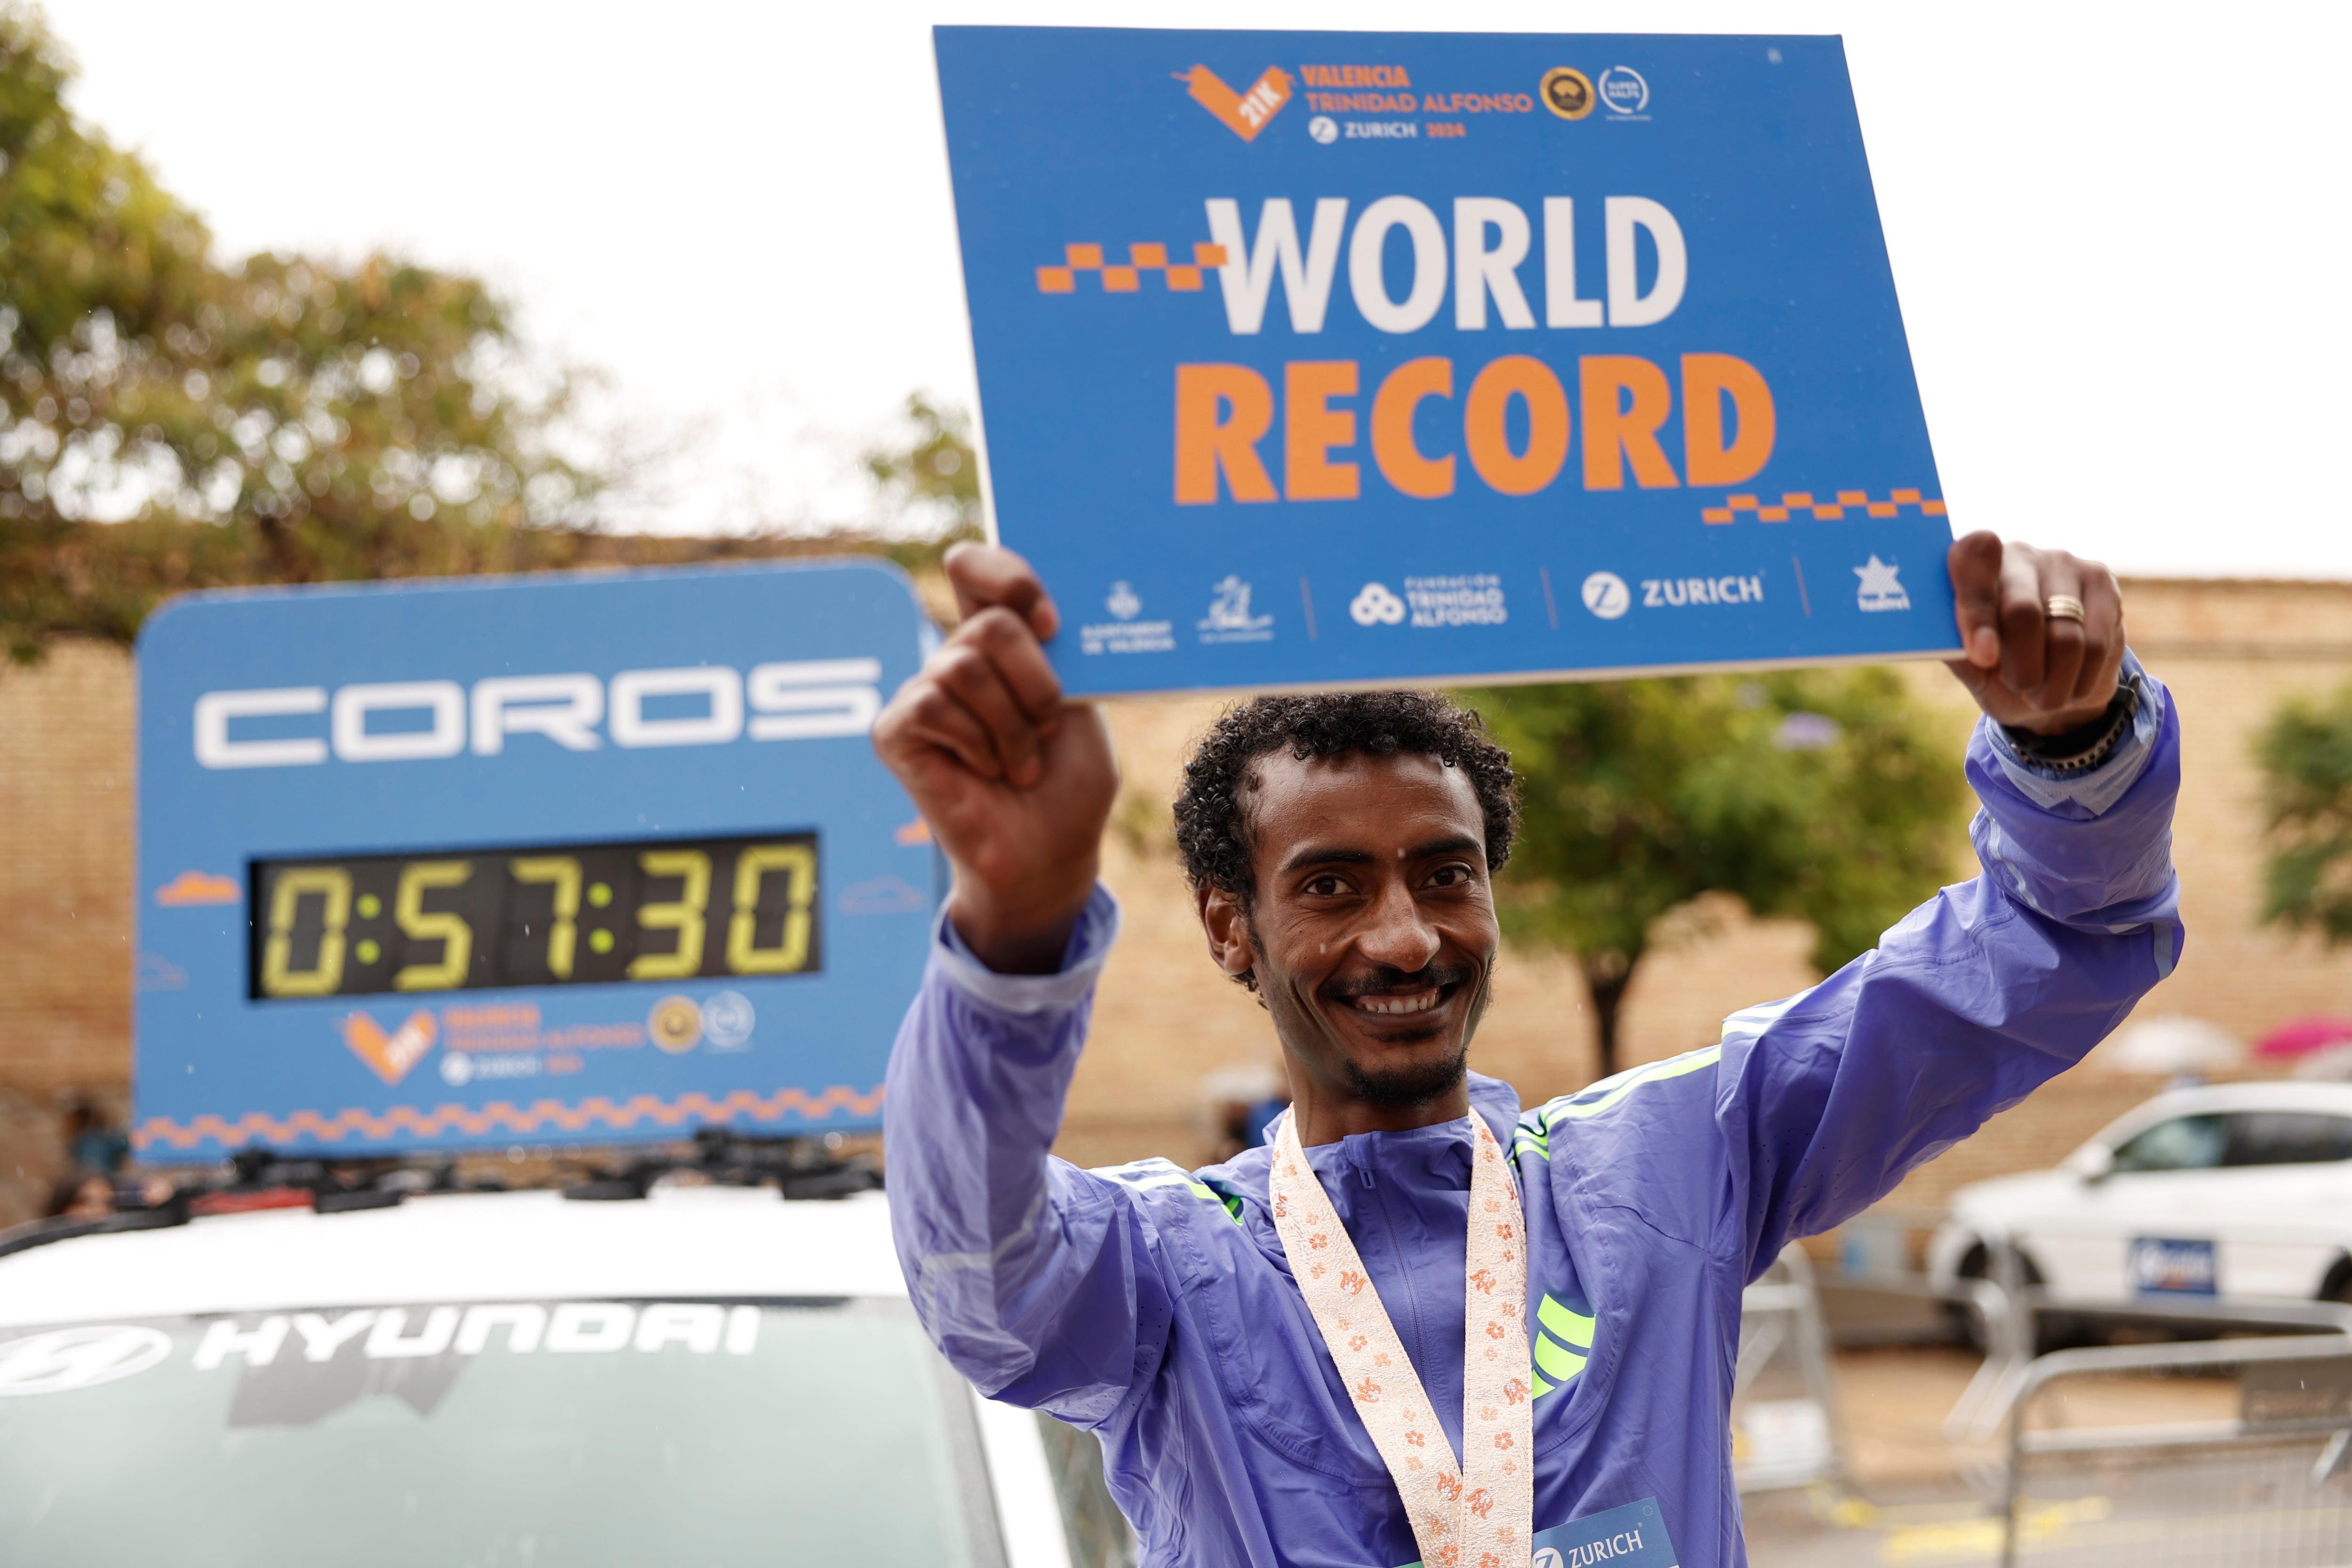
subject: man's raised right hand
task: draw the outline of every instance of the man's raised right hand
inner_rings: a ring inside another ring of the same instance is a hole
[[[1001,973],[1048,973],[1056,968],[1097,879],[1101,837],[1118,778],[1106,727],[1091,704],[1066,704],[1041,644],[1059,628],[1058,613],[1030,565],[1012,551],[965,544],[950,551],[944,564],[964,618],[958,631],[895,696],[875,723],[873,742],[937,837],[955,872],[948,912],[960,936],[983,963]]]

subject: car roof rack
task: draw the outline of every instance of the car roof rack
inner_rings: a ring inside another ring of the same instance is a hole
[[[702,1128],[696,1132],[690,1152],[655,1152],[632,1160],[624,1167],[563,1188],[565,1198],[580,1201],[642,1200],[662,1176],[683,1173],[698,1173],[713,1184],[740,1186],[775,1185],[787,1200],[830,1200],[882,1186],[882,1174],[864,1155],[840,1156],[845,1140],[838,1132],[818,1137],[751,1138],[722,1128]]]
[[[495,1176],[461,1178],[454,1155],[334,1159],[285,1154],[256,1144],[236,1152],[214,1170],[192,1176],[117,1184],[115,1213],[89,1219],[49,1218],[0,1230],[0,1258],[79,1237],[174,1227],[197,1217],[276,1207],[310,1207],[320,1215],[394,1207],[411,1194],[505,1192],[508,1184]],[[833,1200],[882,1186],[882,1174],[864,1153],[843,1156],[844,1136],[748,1137],[719,1127],[698,1130],[689,1148],[631,1155],[562,1189],[567,1200],[597,1201],[643,1199],[663,1176],[694,1173],[712,1184],[750,1187],[773,1184],[785,1200]]]

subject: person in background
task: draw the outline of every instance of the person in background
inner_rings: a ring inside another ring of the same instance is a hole
[[[1271,1143],[1271,1129],[1290,1105],[1290,1097],[1285,1092],[1262,1100],[1245,1108],[1243,1119],[1243,1146],[1246,1148],[1265,1147]]]
[[[66,1110],[64,1131],[68,1157],[73,1164],[96,1173],[110,1173],[119,1172],[128,1161],[130,1144],[128,1135],[107,1118],[94,1103],[83,1098],[70,1101]]]
[[[106,1218],[116,1213],[115,1194],[111,1178],[101,1173],[83,1168],[70,1171],[55,1184],[45,1217],[77,1221]]]

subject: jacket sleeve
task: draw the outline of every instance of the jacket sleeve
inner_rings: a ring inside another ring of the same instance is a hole
[[[894,1241],[919,1318],[948,1360],[985,1394],[1092,1426],[1156,1368],[1169,1333],[1169,1294],[1134,1184],[1080,1170],[1049,1154],[1089,1017],[1093,987],[1119,923],[1116,902],[1098,886],[1057,973],[1041,976],[996,975],[964,950],[942,914],[923,983],[898,1036],[887,1078],[885,1145]]]
[[[2101,767],[2069,779],[2024,763],[1990,720],[1980,721],[1968,751],[1967,773],[1982,805],[1970,831],[1982,869],[1975,880],[1945,889],[1884,935],[1879,945],[1810,991],[1726,1020],[1714,1108],[1732,1169],[1720,1239],[1751,1279],[1791,1239],[1834,1226],[1885,1194],[1906,1175],[2076,1061],[2109,1033],[2177,963],[2182,942],[2169,834],[2179,770],[2179,725],[2168,692],[2127,654],[2125,674],[2139,699],[2132,734]]]

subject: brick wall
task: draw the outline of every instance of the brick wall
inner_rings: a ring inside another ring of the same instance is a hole
[[[35,670],[0,669],[0,1226],[35,1214],[60,1164],[62,1111],[77,1097],[99,1100],[120,1122],[127,1121],[131,976],[133,693],[128,657],[108,646],[68,643]]]
[[[31,1213],[58,1163],[57,1116],[70,1097],[90,1095],[120,1113],[129,1084],[132,690],[128,657],[108,647],[64,644],[38,669],[0,672],[0,1226]],[[2352,956],[2258,925],[2261,819],[2248,739],[2286,695],[2326,692],[2352,675],[2352,584],[2135,581],[2126,586],[2135,647],[2179,695],[2186,719],[2183,800],[2175,842],[2191,938],[2180,969],[2140,1009],[2196,1015],[2246,1038],[2305,1012],[2352,1011]],[[1166,836],[1167,811],[1186,742],[1216,710],[1213,700],[1168,699],[1110,705],[1126,781],[1106,873],[1127,909],[1127,932],[1105,975],[1092,1044],[1075,1081],[1061,1150],[1089,1165],[1155,1153],[1196,1160],[1207,1146],[1205,1083],[1235,1068],[1271,1074],[1277,1060],[1265,1013],[1210,963]],[[1714,906],[1646,958],[1624,1005],[1626,1059],[1648,1060],[1714,1040],[1722,1015],[1811,983],[1802,927],[1749,921],[1736,906]],[[1591,1023],[1574,969],[1558,955],[1507,952],[1497,1000],[1474,1049],[1474,1066],[1511,1080],[1531,1102],[1580,1086],[1594,1072]],[[1926,1204],[1981,1175],[2046,1164],[2156,1086],[2101,1071],[2094,1060],[1913,1176],[1900,1200]],[[1940,668],[1908,667],[1918,689],[1948,722],[1956,761],[1973,710]],[[1966,845],[1955,835],[1955,875],[1967,874]]]

